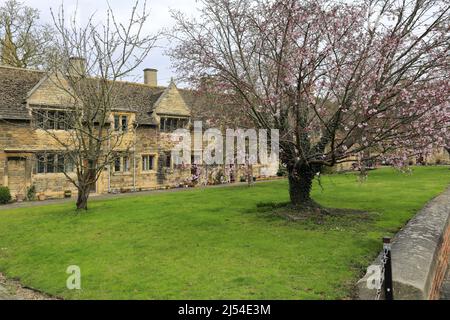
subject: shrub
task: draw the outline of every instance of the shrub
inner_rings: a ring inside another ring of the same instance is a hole
[[[0,204],[6,204],[10,202],[12,198],[11,199],[11,194],[9,188],[7,187],[0,187]]]
[[[30,186],[27,190],[27,193],[26,198],[28,201],[32,201],[36,200],[36,187],[34,185]]]
[[[214,178],[214,184],[218,185],[223,183],[225,177],[223,171],[221,170],[219,170],[216,174]]]

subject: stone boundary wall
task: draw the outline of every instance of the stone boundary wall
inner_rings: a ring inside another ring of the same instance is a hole
[[[446,231],[443,237],[443,241],[437,258],[437,265],[435,274],[429,296],[429,300],[437,300],[441,297],[439,297],[441,287],[446,275],[446,271],[449,266],[450,250],[450,224],[448,221]]]
[[[450,252],[450,187],[444,193],[429,202],[394,238],[392,242],[392,267],[394,296],[394,300],[433,300],[439,298],[439,291],[448,266],[448,259]],[[376,290],[371,290],[366,287],[370,274],[366,274],[357,284],[357,299],[372,300],[376,298]],[[373,265],[380,265],[382,252],[373,263]]]

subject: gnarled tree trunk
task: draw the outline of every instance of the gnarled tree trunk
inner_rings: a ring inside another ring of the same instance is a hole
[[[289,176],[289,191],[291,203],[293,206],[300,207],[315,207],[319,205],[312,200],[311,196],[312,186],[316,171],[315,169],[307,165],[303,165],[296,169],[292,168],[288,168]]]
[[[88,184],[78,188],[78,196],[76,206],[77,206],[77,210],[87,210],[88,208],[88,201],[90,193],[90,184]]]

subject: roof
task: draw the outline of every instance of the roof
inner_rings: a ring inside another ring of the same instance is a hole
[[[42,71],[16,68],[0,65],[0,119],[15,120],[30,120],[30,115],[26,107],[26,100],[29,92],[36,87],[39,83],[47,74]],[[155,104],[166,89],[165,87],[153,87],[143,84],[122,81],[118,81],[117,84],[118,96],[118,100],[116,104],[121,107],[113,109],[123,111],[136,112],[136,116],[137,122],[141,125],[157,125],[152,115]]]
[[[118,101],[116,101],[116,105],[121,107],[115,108],[116,110],[120,109],[124,111],[136,112],[136,119],[139,125],[157,125],[157,123],[152,115],[154,108],[155,101],[159,98],[166,89],[162,87],[149,87],[148,85],[126,82],[120,82],[117,87],[118,93]]]
[[[15,68],[3,66],[0,66],[0,119],[17,120],[29,120],[30,117],[25,105],[25,100],[28,92],[36,86],[45,74],[40,71]]]

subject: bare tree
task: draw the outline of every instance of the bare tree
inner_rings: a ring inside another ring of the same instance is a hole
[[[42,24],[39,20],[39,10],[26,6],[22,2],[15,0],[8,0],[0,8],[0,37],[1,63],[15,67],[24,68],[32,67],[36,68],[40,68],[46,65],[47,61],[47,54],[51,54],[52,50],[50,44],[53,34],[51,26],[47,24]]]
[[[36,125],[45,130],[48,135],[52,137],[57,151],[62,160],[60,169],[78,190],[77,208],[86,210],[90,191],[104,170],[108,169],[119,157],[127,157],[134,144],[136,125],[127,118],[115,118],[114,111],[123,110],[133,106],[133,101],[128,98],[126,90],[127,83],[119,81],[134,71],[143,61],[157,41],[158,35],[146,35],[143,30],[148,20],[146,1],[142,5],[136,0],[127,25],[118,21],[113,11],[109,6],[105,23],[95,23],[94,16],[90,17],[85,25],[81,26],[73,17],[67,24],[63,5],[57,13],[52,11],[53,20],[57,34],[54,41],[58,54],[49,66],[47,80],[57,91],[58,104],[62,106],[62,110],[56,111],[52,108],[33,108]],[[55,161],[53,155],[50,160]]]
[[[324,166],[333,166],[359,156],[361,161],[386,158],[393,163],[407,162],[408,156],[432,150],[433,145],[442,145],[448,135],[448,113],[445,108],[449,100],[449,1],[433,0],[367,0],[352,4],[336,1],[314,0],[307,1],[291,0],[204,0],[199,17],[191,20],[178,11],[173,14],[177,24],[172,35],[177,44],[171,55],[181,77],[194,83],[207,75],[223,93],[230,93],[239,98],[236,106],[251,119],[258,128],[280,129],[280,158],[288,169],[290,198],[293,205],[307,208],[318,206],[310,197],[313,179]]]

